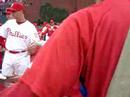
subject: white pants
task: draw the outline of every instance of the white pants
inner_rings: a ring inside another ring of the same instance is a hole
[[[14,54],[7,51],[6,51],[4,55],[4,59],[2,65],[2,74],[7,77],[15,76],[16,75],[20,76],[23,75],[24,72],[27,68],[30,63],[30,55],[27,54],[27,52],[25,52]]]

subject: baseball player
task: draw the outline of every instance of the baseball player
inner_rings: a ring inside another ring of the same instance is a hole
[[[7,77],[17,76],[21,76],[24,72],[30,63],[30,55],[32,52],[35,53],[36,49],[34,50],[34,47],[37,48],[36,43],[38,40],[39,42],[39,37],[36,29],[34,25],[27,20],[26,19],[24,16],[24,10],[25,8],[23,4],[19,2],[14,2],[9,9],[10,9],[11,12],[12,10],[12,14],[15,19],[8,20],[5,24],[4,23],[0,29],[0,36],[6,38],[6,39],[5,47],[6,49],[2,66],[2,74]],[[33,49],[31,52],[32,47]]]

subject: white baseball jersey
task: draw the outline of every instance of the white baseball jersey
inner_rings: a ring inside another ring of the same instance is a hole
[[[4,37],[5,39],[6,37],[6,45],[5,43],[6,49],[16,51],[26,50],[29,45],[33,42],[35,41],[39,41],[39,38],[38,33],[34,25],[27,20],[27,21],[21,24],[17,24],[15,19],[11,19],[13,20],[8,20],[5,24],[4,23],[0,29],[0,36]]]

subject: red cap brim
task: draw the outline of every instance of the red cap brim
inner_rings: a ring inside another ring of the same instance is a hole
[[[16,10],[11,7],[9,7],[7,11],[14,12],[18,11]]]

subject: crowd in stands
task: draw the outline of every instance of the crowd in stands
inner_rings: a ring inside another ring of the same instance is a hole
[[[36,23],[35,22],[33,23],[36,27],[39,34],[40,39],[46,41],[49,39],[49,38],[59,26],[60,23],[55,23],[53,19],[51,19],[50,22],[43,22],[43,24],[39,25]]]

